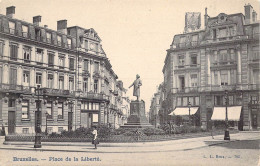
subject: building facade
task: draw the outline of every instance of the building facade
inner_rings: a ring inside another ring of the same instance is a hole
[[[241,13],[227,15],[226,13],[221,13],[215,17],[208,16],[206,8],[204,17],[205,29],[200,29],[200,13],[187,13],[185,19],[185,32],[174,36],[170,49],[168,49],[163,68],[165,92],[165,104],[164,109],[170,113],[175,109],[179,107],[194,107],[198,108],[197,113],[199,119],[197,124],[204,128],[209,128],[209,122],[216,107],[227,107],[237,106],[242,110],[238,110],[240,118],[233,125],[241,130],[248,130],[260,128],[259,87],[259,82],[260,76],[259,63],[260,59],[259,52],[259,22],[257,19],[257,14],[249,3],[245,8],[245,16]]]
[[[54,132],[60,132],[63,130],[74,130],[80,127],[90,127],[94,125],[110,123],[111,126],[120,126],[127,115],[122,113],[122,102],[125,91],[122,81],[117,81],[118,77],[114,72],[108,58],[102,48],[101,41],[97,33],[94,29],[87,29],[76,26],[72,27],[67,27],[67,20],[61,20],[57,22],[57,30],[51,30],[45,25],[41,26],[41,16],[37,16],[33,17],[33,23],[29,23],[15,18],[15,7],[11,6],[6,9],[6,15],[0,15],[0,120],[0,124],[6,127],[6,132],[9,134],[21,133],[26,134],[33,134],[35,129],[35,113],[37,109],[36,101],[39,97],[40,103],[39,108],[41,112],[41,129],[49,133]],[[37,86],[41,90],[36,90]],[[118,98],[121,102],[116,102]]]

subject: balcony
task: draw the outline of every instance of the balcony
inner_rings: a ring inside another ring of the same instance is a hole
[[[106,95],[102,93],[87,92],[85,92],[79,91],[81,92],[77,92],[77,96],[88,99],[93,100],[104,100],[108,101],[109,99],[110,98]]]
[[[214,66],[221,66],[230,65],[234,65],[238,63],[234,60],[226,60],[224,61],[212,62],[211,65]]]
[[[32,87],[25,86],[21,85],[9,84],[0,84],[0,91],[4,92],[8,92],[23,93],[31,93],[32,89],[31,91]]]
[[[75,95],[74,91],[67,90],[57,89],[46,88],[42,88],[43,90],[43,95],[54,96],[64,96],[73,97]]]

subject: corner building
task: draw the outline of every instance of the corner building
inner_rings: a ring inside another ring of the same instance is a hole
[[[164,109],[170,113],[175,109],[179,107],[186,107],[188,111],[188,105],[199,108],[196,113],[198,118],[196,124],[204,128],[209,128],[210,121],[214,112],[218,114],[217,109],[225,109],[226,105],[226,97],[228,100],[228,107],[238,106],[235,112],[239,118],[230,126],[243,130],[254,130],[260,128],[259,87],[260,74],[259,63],[260,59],[259,50],[259,22],[257,19],[257,14],[249,4],[244,6],[245,12],[245,16],[241,13],[226,15],[228,14],[222,13],[214,17],[208,16],[206,8],[204,17],[205,29],[200,29],[200,13],[186,14],[185,23],[185,32],[174,36],[171,47],[167,52],[163,68],[165,92],[165,99],[164,103],[167,103]],[[228,95],[225,97],[226,90]]]
[[[57,31],[49,29],[46,25],[41,26],[41,16],[37,16],[33,17],[33,23],[29,23],[15,18],[15,6],[6,8],[6,15],[0,15],[0,124],[4,126],[8,134],[33,134],[35,125],[35,111],[37,110],[36,101],[39,96],[40,104],[42,131],[53,132],[60,132],[63,130],[74,130],[80,127],[89,127],[99,124],[108,124],[108,116],[113,116],[118,121],[109,121],[113,127],[116,123],[119,127],[126,115],[122,111],[122,107],[118,101],[123,100],[123,95],[126,90],[122,87],[124,83],[119,84],[118,78],[112,69],[112,67],[100,43],[101,41],[97,33],[94,29],[87,29],[75,26],[67,28],[67,20],[61,20],[57,22]],[[40,88],[39,94],[35,89],[38,85]],[[113,104],[117,105],[112,107]]]

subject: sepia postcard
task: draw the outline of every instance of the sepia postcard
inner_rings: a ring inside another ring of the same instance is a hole
[[[259,45],[260,31],[260,1],[255,0],[97,0],[0,0],[0,166],[43,166],[47,165],[78,166],[98,165],[117,166],[220,166],[260,166],[260,49]]]

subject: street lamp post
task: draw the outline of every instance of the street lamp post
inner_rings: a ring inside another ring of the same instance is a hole
[[[191,104],[192,103],[188,102],[189,114],[189,125],[191,125],[190,118],[190,110]]]
[[[225,90],[225,99],[226,109],[225,107],[226,111],[225,122],[226,128],[224,138],[224,140],[230,140],[230,138],[228,126],[228,107],[227,109],[228,103],[228,92],[229,91]]]
[[[35,137],[35,141],[34,148],[41,148],[41,115],[40,106],[41,102],[39,98],[40,94],[39,95],[40,91],[40,86],[38,85],[36,89],[35,87],[35,93],[37,94],[37,98],[36,103],[37,110],[35,114],[35,134],[36,132]]]
[[[46,117],[46,127],[45,134],[47,135],[48,134],[47,125],[48,113],[47,112],[45,113]]]

